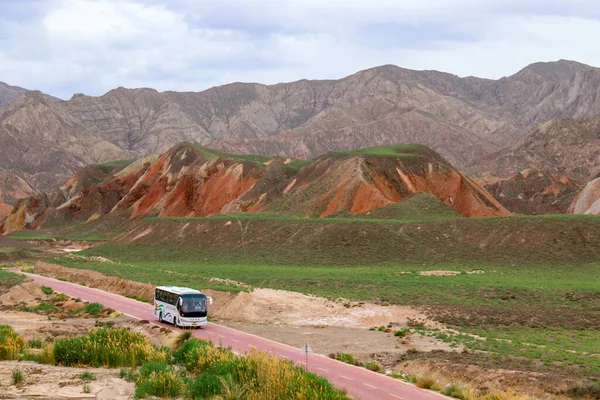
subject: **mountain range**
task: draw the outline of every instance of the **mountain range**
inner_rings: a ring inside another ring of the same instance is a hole
[[[431,147],[454,165],[473,175],[510,175],[530,167],[555,173],[573,174],[575,178],[586,180],[594,176],[599,168],[595,115],[600,115],[600,69],[571,61],[561,60],[556,62],[531,64],[515,74],[498,80],[458,76],[436,71],[415,71],[387,65],[366,70],[339,80],[309,80],[271,85],[251,83],[233,83],[196,93],[162,92],[151,89],[114,89],[99,98],[76,93],[69,101],[59,101],[38,91],[29,91],[4,85],[0,86],[0,99],[13,100],[0,109],[0,169],[15,182],[22,181],[34,191],[53,189],[63,184],[79,169],[86,165],[119,159],[135,159],[151,153],[161,154],[179,142],[190,142],[233,153],[253,153],[274,156],[314,158],[327,152],[398,143],[420,143]],[[15,191],[5,187],[1,197],[6,202],[14,205]]]

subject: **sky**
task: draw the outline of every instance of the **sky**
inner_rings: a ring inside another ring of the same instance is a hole
[[[600,67],[597,39],[600,35],[600,1],[592,0],[227,0],[0,0],[0,81],[68,99],[75,93],[101,95],[116,87],[152,87],[159,90],[200,91],[213,86],[240,81],[270,84],[306,79],[338,79],[364,69],[386,64],[421,70],[438,70],[462,76],[476,76],[495,79],[513,74],[532,62],[568,59]]]

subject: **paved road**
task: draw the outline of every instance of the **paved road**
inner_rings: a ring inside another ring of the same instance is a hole
[[[337,388],[345,388],[352,397],[365,400],[377,399],[392,400],[439,400],[446,397],[437,393],[420,389],[412,385],[399,380],[333,360],[327,357],[311,354],[308,363],[308,370],[328,378]],[[57,292],[89,302],[98,302],[108,307],[138,319],[147,320],[156,325],[161,325],[155,318],[152,305],[131,299],[112,293],[42,276],[30,274],[25,274],[40,284],[51,287]],[[205,328],[194,331],[194,336],[230,347],[237,351],[242,352],[257,348],[274,354],[281,358],[291,360],[300,365],[305,365],[305,355],[301,355],[300,349],[242,332],[213,323],[209,323]]]

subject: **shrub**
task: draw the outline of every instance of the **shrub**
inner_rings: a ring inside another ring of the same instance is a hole
[[[95,302],[91,303],[86,304],[84,308],[86,312],[92,316],[94,316],[100,314],[104,308],[102,304]]]
[[[54,303],[50,302],[41,302],[41,303],[34,307],[33,310],[36,311],[40,311],[50,313],[52,313],[56,311],[56,307]]]
[[[80,379],[88,381],[96,380],[96,379],[95,375],[91,372],[89,371],[85,371],[80,374]]]
[[[136,382],[136,389],[135,394],[136,398],[142,398],[147,396],[168,397],[173,398],[178,396],[183,393],[185,387],[185,383],[183,378],[173,367],[166,364],[163,360],[162,362],[153,362],[144,364],[140,370],[140,374]]]
[[[244,398],[253,399],[263,399],[267,393],[271,399],[310,399],[335,400],[348,399],[344,393],[335,389],[327,379],[312,373],[308,372],[288,361],[283,361],[273,356],[263,352],[254,350],[243,357],[239,357],[237,365],[232,363],[235,367],[233,376],[237,382],[249,386]]]
[[[42,351],[40,355],[40,362],[44,364],[54,364],[56,363],[54,355],[53,346],[54,345],[47,345],[42,348]]]
[[[89,385],[88,384],[84,384],[83,387],[83,393],[89,394],[90,392],[91,394],[91,389]]]
[[[201,399],[210,398],[217,395],[221,394],[222,386],[218,375],[214,373],[207,371],[195,377],[190,383],[189,389],[190,397],[193,399]]]
[[[200,347],[212,346],[212,343],[210,342],[194,338],[186,341],[182,344],[172,353],[174,362],[177,363],[184,363],[187,355],[191,350],[195,348]]]
[[[430,389],[435,385],[435,381],[430,377],[418,377],[415,383],[417,387],[424,389]]]
[[[358,360],[354,358],[351,354],[338,352],[337,354],[336,352],[335,359],[339,361],[340,361],[357,366],[362,366],[362,363]]]
[[[43,345],[43,343],[41,339],[39,338],[33,338],[35,339],[30,339],[28,342],[28,347],[30,348],[37,349],[41,349]]]
[[[40,354],[32,353],[31,353],[26,350],[24,352],[19,355],[18,360],[21,361],[26,361],[41,362],[41,358]]]
[[[0,360],[16,360],[25,347],[25,343],[24,339],[15,332],[11,326],[7,325],[0,325]]]
[[[98,366],[113,367],[126,366],[135,367],[154,359],[164,359],[165,355],[150,344],[148,340],[140,333],[131,332],[125,329],[97,328],[84,337],[67,338],[56,340],[53,347],[53,354],[55,362],[60,365],[71,366]]]
[[[233,352],[229,349],[220,347],[215,347],[210,345],[201,347],[202,346],[193,347],[185,356],[184,364],[187,371],[196,374],[201,373],[209,369],[215,368],[217,364],[233,360],[234,356]]]
[[[375,362],[370,361],[365,364],[365,368],[371,371],[378,372],[380,372],[381,371],[381,367]]]
[[[574,397],[579,398],[583,398],[600,399],[600,383],[596,382],[596,383],[586,386],[577,386],[569,389],[567,392],[568,395]]]
[[[378,331],[382,331],[382,333],[385,329],[385,326],[380,326],[378,329]]]
[[[41,290],[44,294],[49,295],[53,294],[54,292],[55,291],[51,288],[46,286],[41,286]]]
[[[466,391],[462,387],[455,384],[454,384],[447,386],[442,392],[444,395],[455,398],[463,400],[467,400],[468,399]]]
[[[24,377],[23,373],[18,369],[14,369],[12,372],[12,381],[15,386],[19,386],[19,387],[23,385]]]
[[[137,375],[135,371],[136,370],[131,369],[121,368],[120,373],[120,378],[123,379],[128,382],[135,382]]]
[[[400,338],[404,337],[410,333],[410,330],[405,328],[406,329],[401,329],[395,332],[394,335],[395,336]]]

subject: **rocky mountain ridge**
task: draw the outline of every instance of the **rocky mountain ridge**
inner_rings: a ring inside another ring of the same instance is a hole
[[[396,143],[418,143],[430,146],[459,168],[469,165],[521,139],[530,130],[554,118],[577,118],[600,114],[600,69],[570,61],[531,64],[515,74],[498,80],[466,78],[435,71],[415,71],[387,65],[366,70],[339,80],[303,81],[273,85],[235,83],[213,88],[198,93],[158,92],[152,89],[114,89],[99,98],[77,94],[70,101],[57,101],[38,92],[29,92],[0,109],[0,167],[20,177],[37,190],[51,189],[61,185],[80,168],[91,163],[101,163],[109,160],[138,158],[147,154],[164,152],[177,143],[187,141],[235,153],[253,153],[277,156],[312,158],[328,152]],[[482,173],[481,167],[471,167],[470,173]],[[500,171],[510,170],[501,166]]]

